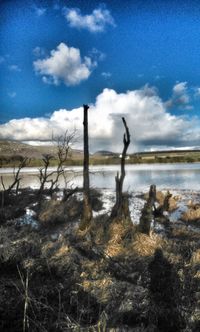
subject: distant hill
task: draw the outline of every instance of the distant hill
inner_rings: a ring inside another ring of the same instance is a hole
[[[96,152],[92,155],[95,156],[118,156],[118,153],[116,153],[109,151],[104,150],[100,150]]]
[[[52,156],[56,158],[57,148],[56,144],[54,145],[49,145],[35,146],[15,141],[0,141],[0,157],[10,158],[17,157],[26,157],[36,159],[42,159],[42,156],[47,153],[52,155]],[[69,154],[70,158],[78,158],[80,159],[84,153],[80,150],[73,150],[71,149]]]
[[[41,159],[43,154],[48,153],[54,155],[56,154],[56,147],[52,146],[34,146],[19,142],[13,141],[0,141],[0,156],[10,157],[13,156],[19,156],[31,158]]]
[[[31,159],[29,166],[42,166],[43,164],[42,158],[44,154],[50,154],[54,157],[51,161],[51,165],[53,166],[57,165],[57,148],[56,144],[54,145],[44,145],[36,146],[18,142],[16,141],[5,141],[1,140],[0,143],[0,167],[11,167],[19,165],[21,158],[24,157]],[[148,163],[162,163],[185,162],[200,162],[200,150],[189,149],[185,150],[180,149],[180,150],[152,151],[139,152],[127,155],[127,161],[129,164]],[[90,155],[90,161],[91,165],[96,165],[103,164],[107,165],[120,163],[119,153],[114,152],[106,150],[100,150]],[[83,161],[83,150],[70,149],[66,165],[82,165]]]

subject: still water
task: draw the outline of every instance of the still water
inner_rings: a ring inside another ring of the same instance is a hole
[[[126,165],[126,176],[123,189],[133,191],[144,191],[152,184],[156,184],[159,189],[191,190],[200,191],[200,163],[179,163],[177,164],[155,164],[149,165],[145,164],[139,165]],[[115,185],[115,177],[121,166],[115,165],[103,166],[99,166],[94,166],[90,167],[90,182],[92,187],[111,189],[114,189]],[[65,187],[65,184],[69,185],[72,184],[76,186],[82,186],[82,167],[71,167],[65,169],[65,179],[61,176],[59,184],[60,188]],[[38,168],[24,168],[21,173],[21,187],[27,187],[38,188],[39,184],[39,180],[38,175],[39,175]],[[13,181],[13,170],[8,168],[0,168],[0,177],[2,175],[5,186],[7,186]]]

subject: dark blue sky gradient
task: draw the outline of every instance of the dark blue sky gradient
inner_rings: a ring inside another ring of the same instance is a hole
[[[188,86],[192,89],[200,86],[200,1],[116,1],[104,1],[105,7],[109,9],[116,23],[116,27],[108,26],[104,33],[91,33],[87,31],[70,28],[62,12],[63,6],[80,8],[82,14],[90,14],[92,10],[99,6],[99,1],[37,1],[9,0],[0,2],[0,56],[5,60],[0,63],[0,122],[3,123],[14,118],[45,116],[57,109],[64,108],[70,109],[86,103],[94,102],[97,95],[106,87],[112,88],[119,92],[141,88],[145,83],[157,87],[161,98],[165,101],[171,97],[172,89],[176,82],[188,82]],[[33,49],[38,46],[44,48],[47,54],[61,42],[80,49],[82,56],[88,56],[94,47],[106,55],[105,59],[100,61],[89,78],[76,86],[70,87],[61,84],[57,86],[44,84],[39,76],[35,74],[32,61],[36,60],[33,54]],[[199,115],[199,107],[200,99],[194,98],[192,102],[193,110],[186,110],[175,107],[169,111],[174,114],[183,114],[188,116]],[[44,15],[37,16],[34,6],[47,8]],[[109,72],[113,75],[107,80],[100,74],[104,72]],[[8,68],[13,65],[17,65],[22,71],[13,71]],[[59,10],[52,9],[54,4],[61,6]],[[13,92],[17,93],[15,97],[9,97]]]

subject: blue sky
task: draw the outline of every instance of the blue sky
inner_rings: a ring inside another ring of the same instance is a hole
[[[135,144],[132,149],[145,149],[189,147],[199,146],[200,68],[200,1],[117,1],[66,1],[37,1],[9,0],[0,2],[1,21],[0,26],[0,138],[27,141],[46,140],[50,139],[52,131],[56,134],[75,127],[81,131],[82,120],[80,107],[84,103],[91,104],[91,135],[93,150],[102,148],[115,149],[120,145],[120,141],[115,137],[121,128],[120,115],[127,115]]]

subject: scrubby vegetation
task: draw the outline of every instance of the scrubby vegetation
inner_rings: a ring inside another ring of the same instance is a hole
[[[158,213],[168,197],[168,210],[173,209],[178,198],[158,192],[154,195],[156,211],[152,210],[154,223],[163,223],[166,231],[165,235],[156,233],[151,220],[148,235],[143,232],[142,227],[133,224],[130,218],[125,219],[113,218],[106,214],[93,218],[89,229],[83,231],[78,228],[82,210],[81,192],[75,192],[66,199],[58,199],[58,191],[49,201],[46,190],[38,203],[37,191],[29,190],[22,190],[17,195],[12,191],[9,202],[2,209],[0,233],[0,265],[1,269],[0,304],[0,331],[141,331],[198,331],[200,327],[199,323],[200,313],[199,307],[200,301],[200,259],[199,232],[188,228],[186,223],[185,228],[169,222],[168,217]],[[37,228],[17,222],[16,216],[23,215],[27,205],[36,212]],[[101,208],[101,195],[94,190],[91,194],[92,209],[96,211]],[[149,195],[144,194],[144,203],[145,208],[145,199],[149,200]],[[144,210],[140,219],[145,215]],[[10,216],[8,211],[13,211]]]

